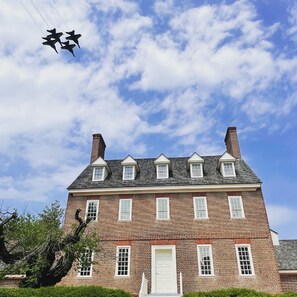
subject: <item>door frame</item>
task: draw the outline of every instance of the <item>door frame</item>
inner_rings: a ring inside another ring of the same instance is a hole
[[[155,294],[159,292],[156,292],[156,251],[159,250],[170,249],[172,252],[172,257],[174,273],[174,282],[175,284],[172,292],[167,292],[170,293],[177,293],[177,276],[176,257],[176,246],[174,245],[152,245],[151,248],[151,282],[152,286],[151,289],[151,293]]]

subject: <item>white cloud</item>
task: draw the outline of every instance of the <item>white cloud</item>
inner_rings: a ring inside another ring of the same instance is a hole
[[[289,224],[292,224],[295,229],[296,223],[297,211],[293,209],[283,205],[276,205],[268,204],[266,207],[270,224],[272,228],[276,231],[277,231],[279,227]]]

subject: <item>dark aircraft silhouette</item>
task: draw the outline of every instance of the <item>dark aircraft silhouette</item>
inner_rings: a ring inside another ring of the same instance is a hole
[[[46,40],[46,41],[41,44],[46,45],[48,45],[53,48],[56,52],[57,54],[58,52],[56,48],[55,44],[57,41],[48,37],[41,37]]]
[[[72,41],[80,48],[79,42],[78,40],[81,36],[81,34],[75,34],[75,30],[73,30],[69,32],[66,32],[66,34],[70,35],[65,38],[66,40],[70,40]]]
[[[72,53],[73,56],[75,57],[73,50],[73,48],[77,45],[73,44],[69,44],[71,43],[68,41],[64,42],[62,42],[63,46],[61,46],[61,49],[63,49],[67,50]]]
[[[56,28],[55,28],[51,30],[47,30],[47,32],[52,33],[46,36],[46,37],[50,38],[56,41],[57,42],[59,42],[62,47],[62,44],[60,38],[63,34],[62,32],[56,32]]]

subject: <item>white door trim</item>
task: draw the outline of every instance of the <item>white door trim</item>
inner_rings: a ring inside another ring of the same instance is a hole
[[[151,293],[155,294],[159,292],[156,292],[156,266],[155,268],[156,260],[156,250],[169,249],[173,250],[172,251],[174,275],[174,281],[175,285],[172,292],[168,292],[171,293],[177,293],[177,278],[176,259],[176,246],[174,245],[152,245],[151,248],[151,275],[152,283],[151,281],[152,286],[151,289]]]

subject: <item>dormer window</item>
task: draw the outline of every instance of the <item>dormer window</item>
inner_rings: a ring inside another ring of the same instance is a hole
[[[223,176],[230,177],[235,176],[235,174],[234,163],[228,162],[224,163],[222,163],[223,167]]]
[[[135,166],[131,165],[126,165],[128,166],[124,166],[123,169],[123,179],[126,180],[133,180],[135,175],[134,172],[134,170]]]
[[[161,164],[157,165],[157,178],[168,178],[168,165],[166,164]]]
[[[93,170],[92,181],[104,181],[110,172],[110,170],[107,163],[100,157],[92,163]]]
[[[93,181],[100,181],[104,180],[104,174],[105,168],[103,167],[94,167],[93,170]]]
[[[222,175],[225,177],[236,177],[235,167],[234,165],[236,160],[233,156],[226,152],[225,152],[221,157],[219,160],[218,166]]]
[[[156,173],[157,179],[165,179],[169,178],[169,166],[170,162],[166,157],[165,155],[161,154],[154,162],[154,163],[156,167]]]
[[[136,176],[137,172],[139,169],[137,163],[131,156],[127,156],[121,163],[121,164],[123,167],[123,180],[134,180]]]
[[[188,159],[188,163],[190,167],[190,172],[191,178],[198,178],[203,177],[203,167],[204,159],[203,159],[196,153],[195,153]]]

